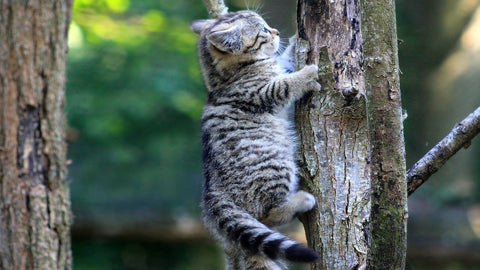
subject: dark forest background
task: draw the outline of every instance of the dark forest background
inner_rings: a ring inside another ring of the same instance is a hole
[[[202,181],[201,169],[200,116],[206,93],[197,58],[196,45],[197,37],[189,30],[189,21],[208,17],[202,1],[172,0],[75,0],[69,39],[67,102],[71,194],[75,223],[72,229],[74,261],[74,268],[78,270],[89,269],[221,269],[222,259],[219,252],[199,223],[199,203]],[[403,107],[408,115],[405,124],[408,168],[444,136],[453,126],[480,105],[480,0],[442,0],[432,1],[396,0]],[[409,199],[408,256],[407,269],[480,269],[480,141],[477,137],[467,150],[462,150]],[[226,1],[232,11],[248,8],[258,10],[272,27],[279,29],[284,40],[295,33],[295,0],[255,1]],[[285,229],[302,240],[301,226],[296,224]]]

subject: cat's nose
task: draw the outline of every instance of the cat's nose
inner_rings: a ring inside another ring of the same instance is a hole
[[[280,34],[278,30],[277,29],[273,29],[271,30],[272,34],[279,36]]]

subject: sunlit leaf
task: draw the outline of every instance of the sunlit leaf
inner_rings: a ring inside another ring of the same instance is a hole
[[[82,46],[84,42],[84,39],[82,31],[78,24],[74,21],[70,24],[68,40],[68,44],[69,48],[77,48]]]
[[[161,11],[157,10],[151,10],[144,14],[142,18],[142,22],[147,31],[154,32],[159,32],[164,31],[164,28],[166,24],[166,21],[165,16]]]
[[[107,5],[112,11],[117,12],[122,12],[126,11],[129,7],[130,5],[130,1],[128,0],[105,0],[105,1]]]

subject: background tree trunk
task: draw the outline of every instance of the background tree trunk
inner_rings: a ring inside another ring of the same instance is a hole
[[[70,20],[72,1],[36,1],[0,0],[0,146],[0,269],[71,269],[72,261],[70,246],[70,227],[72,219],[68,186],[66,180],[65,115],[63,111],[65,100],[65,65],[67,49],[67,33]]]
[[[305,97],[296,104],[296,123],[300,140],[301,163],[305,189],[314,194],[318,201],[315,209],[301,218],[305,228],[309,245],[319,251],[321,258],[311,269],[357,269],[365,266],[367,255],[366,227],[368,223],[370,208],[370,169],[368,151],[368,134],[364,93],[365,87],[362,66],[362,39],[360,29],[359,1],[313,1],[299,0],[297,9],[298,31],[297,62],[299,69],[305,62],[319,64],[320,79],[323,89],[321,93]],[[306,51],[306,59],[301,59]]]

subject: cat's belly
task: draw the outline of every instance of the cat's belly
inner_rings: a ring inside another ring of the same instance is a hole
[[[268,208],[279,203],[295,190],[297,185],[297,172],[294,155],[295,151],[295,141],[286,121],[274,118],[258,119],[249,123],[228,123],[218,124],[211,132],[217,139],[212,142],[212,149],[214,154],[215,166],[210,166],[215,172],[217,182],[214,186],[217,191],[221,191],[225,194],[230,194],[233,201],[238,205],[246,209],[250,209],[251,214],[260,215]]]

